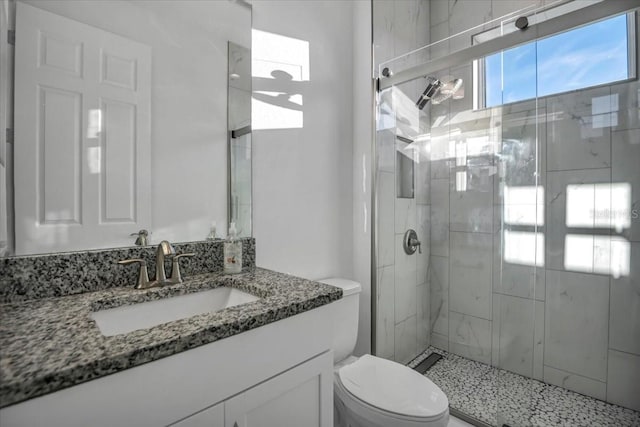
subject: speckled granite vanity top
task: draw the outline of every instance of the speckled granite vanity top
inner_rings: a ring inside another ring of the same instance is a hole
[[[341,289],[280,273],[258,268],[251,268],[238,275],[224,275],[220,273],[203,274],[191,277],[181,284],[141,291],[131,288],[115,288],[57,298],[50,298],[0,305],[0,408],[168,356],[277,321],[340,299],[342,295]],[[104,337],[90,316],[92,311],[158,299],[215,288],[221,286],[231,286],[260,297],[257,301],[156,326],[151,328],[114,336]]]

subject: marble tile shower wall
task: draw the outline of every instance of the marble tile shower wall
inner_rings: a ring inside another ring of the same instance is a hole
[[[469,96],[431,107],[431,149],[431,253],[429,267],[431,330],[431,343],[438,348],[640,411],[640,188],[640,111],[638,107],[640,88],[637,81],[561,95],[487,111],[472,112]],[[532,4],[541,5],[544,1],[461,0],[441,1],[431,1],[430,18],[431,41],[436,41]],[[505,207],[505,187],[530,189],[526,208]],[[452,38],[441,46],[442,54],[464,48],[469,38]],[[471,70],[469,66],[443,72],[470,81]],[[617,229],[610,223],[621,210],[629,221]],[[499,147],[477,147],[470,141],[503,141]],[[452,128],[462,129],[462,135],[452,136]],[[536,187],[536,167],[539,173]]]
[[[396,198],[396,173],[396,151],[406,148],[407,143],[396,139],[396,135],[413,139],[428,126],[425,114],[420,114],[414,105],[419,93],[418,82],[410,82],[386,93],[385,108],[390,115],[379,128],[376,136],[378,164],[376,177],[377,187],[377,274],[376,335],[375,352],[379,356],[405,363],[429,346],[429,296],[428,277],[430,208],[429,203],[429,163],[425,153],[404,152],[418,162],[414,166],[414,198]],[[376,65],[425,45],[429,44],[429,2],[425,0],[403,0],[397,1],[373,0],[374,61]],[[406,255],[402,245],[403,235],[407,229],[414,229],[422,243],[422,254]],[[394,71],[417,64],[415,57],[403,62],[394,63]]]
[[[432,345],[450,352],[640,411],[640,200],[640,110],[638,106],[640,87],[637,81],[539,99],[494,109],[474,112],[458,99],[431,109],[433,124],[440,118],[446,125],[432,127],[430,301]],[[501,141],[500,146],[477,146],[477,141]],[[453,128],[461,130],[457,136],[450,132]],[[540,171],[536,187],[536,167]]]

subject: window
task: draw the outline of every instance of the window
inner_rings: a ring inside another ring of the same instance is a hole
[[[476,64],[475,70],[482,70],[480,82],[479,93],[480,107],[491,107],[620,81],[635,77],[634,51],[635,47],[635,14],[624,14],[593,23],[491,55]]]

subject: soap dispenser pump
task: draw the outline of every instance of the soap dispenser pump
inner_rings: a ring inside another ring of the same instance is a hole
[[[229,274],[240,273],[242,268],[242,243],[237,238],[237,232],[235,222],[231,222],[229,229],[228,237],[224,244],[224,273]]]

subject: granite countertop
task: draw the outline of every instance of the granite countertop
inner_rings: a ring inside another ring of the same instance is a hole
[[[329,303],[342,297],[342,289],[296,277],[259,268],[250,268],[237,275],[214,273],[192,276],[180,284],[146,290],[136,290],[132,287],[115,288],[63,297],[34,300],[0,305],[0,408],[75,385],[184,351],[262,326]],[[227,308],[217,312],[203,314],[120,335],[104,337],[89,314],[93,311],[212,289],[220,286],[232,286],[262,298],[258,301]]]

